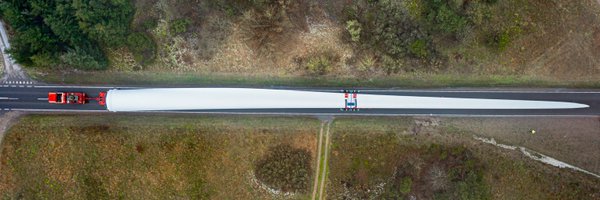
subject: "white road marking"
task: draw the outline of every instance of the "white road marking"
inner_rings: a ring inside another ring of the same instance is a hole
[[[43,101],[47,101],[49,99],[47,98],[37,98],[37,100]]]
[[[18,100],[18,98],[3,97],[0,97],[0,100]]]

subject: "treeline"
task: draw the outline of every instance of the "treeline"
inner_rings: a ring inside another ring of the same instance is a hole
[[[0,15],[14,30],[14,35],[9,52],[17,62],[27,66],[48,68],[56,66],[63,66],[81,69],[99,70],[107,68],[108,61],[103,49],[124,46],[130,33],[129,26],[135,12],[132,3],[128,0],[4,0],[0,2]]]

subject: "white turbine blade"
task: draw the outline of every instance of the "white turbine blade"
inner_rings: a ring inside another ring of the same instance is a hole
[[[289,90],[254,89],[232,88],[165,88],[157,89],[108,90],[106,102],[109,111],[147,111],[170,110],[203,110],[226,109],[267,109],[322,108],[344,108],[345,99],[343,93],[314,92]],[[486,99],[428,97],[358,94],[358,108],[365,109],[573,109],[590,107],[587,105],[568,102],[544,101]]]

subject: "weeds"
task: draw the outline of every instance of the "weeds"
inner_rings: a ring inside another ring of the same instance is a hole
[[[331,60],[328,56],[324,55],[317,55],[319,56],[310,57],[307,62],[306,67],[309,73],[316,75],[325,75],[330,72],[332,71],[332,65]]]
[[[173,20],[170,24],[170,30],[173,35],[178,35],[187,32],[188,29],[190,24],[191,24],[191,20],[190,20],[186,18],[182,18],[184,19],[179,19]]]
[[[359,72],[364,73],[366,76],[368,72],[372,72],[376,69],[377,65],[377,61],[375,57],[374,56],[366,55],[359,61],[359,62],[357,67]]]
[[[350,35],[352,41],[355,42],[359,42],[362,29],[360,22],[359,22],[356,20],[351,20],[346,22],[346,29]]]

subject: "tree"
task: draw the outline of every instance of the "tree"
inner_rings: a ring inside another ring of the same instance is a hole
[[[134,10],[130,0],[74,0],[72,4],[73,8],[76,10],[75,15],[77,19],[80,29],[87,34],[92,39],[99,42],[104,45],[113,46],[118,46],[123,45],[129,32],[129,24],[133,17]]]
[[[8,51],[16,61],[26,66],[39,67],[50,67],[57,64],[83,69],[103,69],[107,67],[107,59],[102,48],[120,46],[124,44],[129,33],[129,24],[133,15],[133,7],[130,1],[126,0],[58,0],[54,1],[42,0],[5,0],[0,2],[0,15],[13,27],[15,34],[12,40],[12,46]]]

